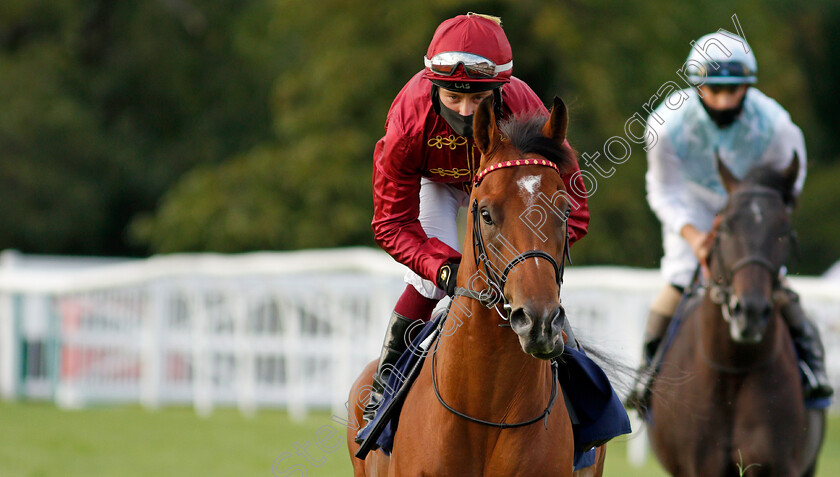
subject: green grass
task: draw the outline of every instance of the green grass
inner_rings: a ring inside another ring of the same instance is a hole
[[[0,403],[0,477],[145,476],[352,476],[342,426],[330,420],[330,415],[324,411],[314,414],[303,423],[292,423],[283,411],[261,411],[253,418],[243,417],[236,409],[218,409],[208,418],[200,418],[191,408],[168,408],[152,412],[135,407],[107,407],[78,411],[62,411],[47,403]],[[627,438],[618,438],[610,444],[605,476],[619,477],[653,477],[665,475],[651,456],[644,467],[630,467],[627,458]],[[829,436],[822,452],[818,476],[840,476],[840,417],[833,417],[829,424]]]

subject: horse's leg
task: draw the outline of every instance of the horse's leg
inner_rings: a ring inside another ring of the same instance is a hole
[[[363,411],[366,404],[373,378],[378,363],[375,359],[367,365],[351,387],[348,402],[347,442],[350,457],[354,471],[354,477],[379,477],[388,475],[389,457],[380,451],[370,452],[364,461],[354,457],[360,446],[355,441],[355,437],[358,431],[366,423],[363,419]]]
[[[806,465],[802,467],[806,469],[802,474],[803,477],[813,477],[816,471],[818,455],[824,439],[826,420],[826,414],[825,410],[814,410],[806,410],[807,425],[808,429],[805,441],[805,447],[803,455],[805,457]]]
[[[732,448],[729,453],[729,473],[734,477],[742,476],[747,477],[781,476],[788,477],[800,477],[805,466],[796,460],[798,442],[801,446],[802,439],[801,434],[794,435],[795,430],[791,428],[791,434],[781,434],[773,429],[762,426],[752,429],[744,435],[737,430],[741,423],[736,421]]]
[[[574,472],[573,477],[601,477],[603,474],[606,452],[606,444],[596,448],[595,463],[591,466]]]

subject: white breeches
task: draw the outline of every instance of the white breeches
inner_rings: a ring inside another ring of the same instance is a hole
[[[437,238],[447,245],[460,252],[461,248],[458,233],[457,220],[459,209],[466,206],[469,199],[469,195],[457,187],[446,184],[433,182],[423,177],[419,194],[419,220],[427,236]],[[409,269],[404,278],[405,283],[414,286],[417,291],[425,297],[435,299],[442,299],[446,294],[432,282],[424,279]]]

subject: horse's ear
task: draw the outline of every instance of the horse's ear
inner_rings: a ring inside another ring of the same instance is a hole
[[[720,157],[719,153],[716,150],[715,154],[715,158],[718,172],[724,186],[724,187],[730,195],[736,187],[740,184],[740,182],[724,163]]]
[[[473,121],[473,134],[475,143],[482,155],[482,163],[490,155],[500,139],[494,112],[494,99],[492,94],[481,102],[475,113]]]
[[[795,184],[799,174],[800,164],[798,154],[795,150],[790,165],[781,173],[784,179],[787,192],[792,193]]]
[[[568,123],[568,112],[564,103],[560,97],[555,96],[554,101],[549,120],[545,125],[543,129],[543,134],[557,142],[557,143],[561,145],[565,142]]]

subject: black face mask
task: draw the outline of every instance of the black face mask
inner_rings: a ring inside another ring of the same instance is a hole
[[[444,119],[451,128],[459,135],[469,138],[473,138],[473,121],[474,115],[464,116],[442,105],[439,98],[439,89],[437,85],[433,85],[431,91],[432,103],[435,112]],[[495,104],[495,114],[500,118],[502,114],[502,97],[500,88],[494,88]]]
[[[700,100],[703,107],[712,120],[719,128],[724,129],[731,125],[739,116],[743,109],[746,96],[746,94],[736,107],[722,110],[717,109],[713,109],[707,106],[706,103]]]
[[[460,135],[469,138],[473,137],[473,121],[474,115],[463,116],[441,104],[440,115],[455,132]]]

